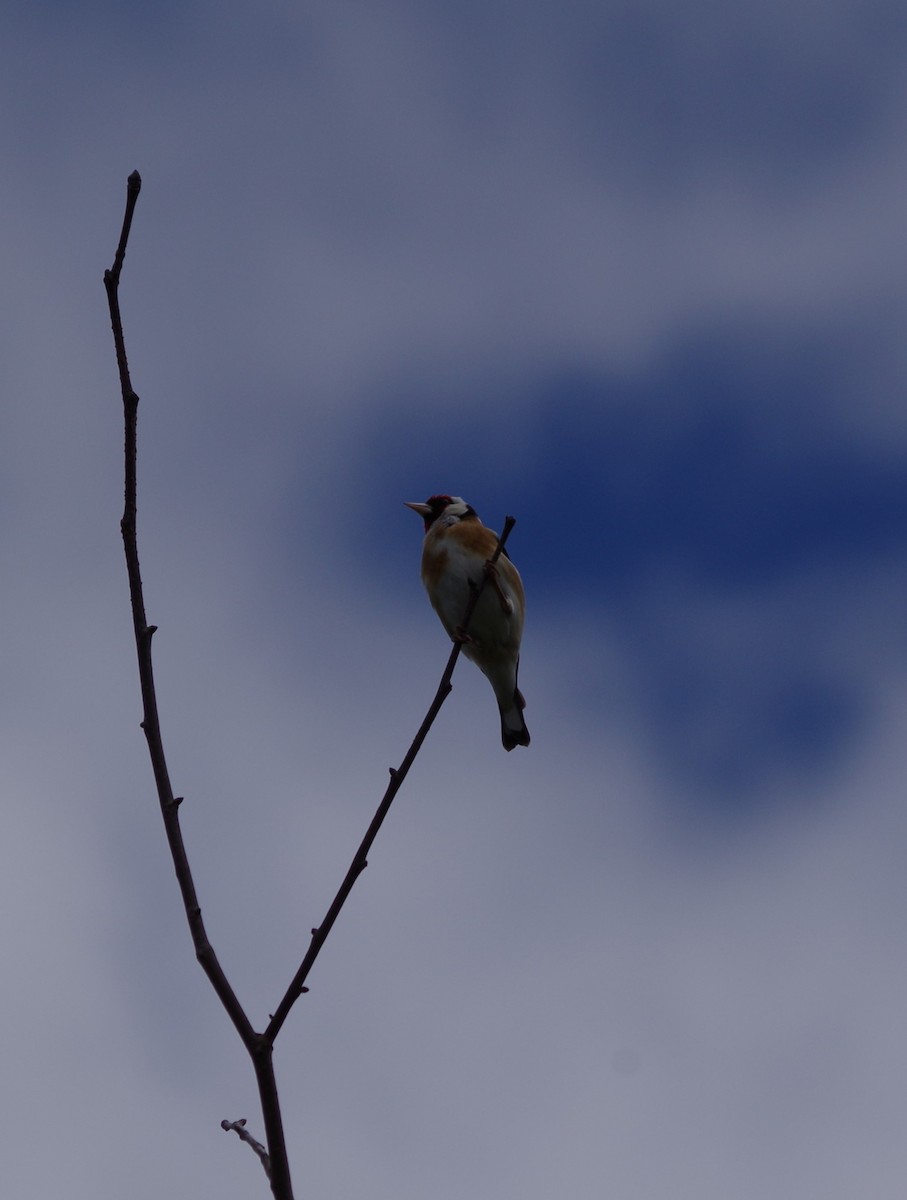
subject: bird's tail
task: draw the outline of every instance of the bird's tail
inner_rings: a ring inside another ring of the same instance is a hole
[[[525,723],[522,710],[525,706],[525,700],[517,687],[509,706],[500,705],[502,743],[506,751],[510,751],[516,746],[528,746],[530,742],[530,735]]]

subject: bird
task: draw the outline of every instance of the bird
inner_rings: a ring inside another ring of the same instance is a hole
[[[481,522],[474,509],[460,497],[440,493],[423,502],[403,502],[423,518],[425,531],[420,574],[432,605],[451,639],[462,643],[462,652],[476,664],[492,685],[500,712],[502,744],[507,751],[530,744],[530,736],[523,717],[525,702],[517,682],[525,604],[523,584],[518,571],[504,551],[491,567],[487,565],[497,546],[498,536]],[[465,637],[460,627],[473,587],[480,583],[487,571],[489,577],[477,603]]]

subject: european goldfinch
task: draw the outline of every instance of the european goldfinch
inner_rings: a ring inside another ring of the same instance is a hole
[[[481,523],[473,508],[458,497],[436,494],[423,503],[403,502],[424,518],[425,533],[420,574],[432,605],[453,641],[460,638],[459,626],[466,611],[471,592],[470,584],[479,584],[498,541],[497,535]],[[522,580],[505,552],[498,558],[474,611],[463,646],[463,653],[479,667],[494,689],[500,711],[502,743],[508,752],[518,745],[528,746],[531,739],[523,718],[524,699],[517,685],[519,654],[525,607]]]

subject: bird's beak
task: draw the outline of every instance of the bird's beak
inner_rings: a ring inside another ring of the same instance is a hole
[[[405,506],[410,508],[424,518],[430,515],[432,510],[428,504],[423,502],[404,502]]]

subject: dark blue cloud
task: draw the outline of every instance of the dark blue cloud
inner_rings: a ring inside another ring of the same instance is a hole
[[[469,394],[427,392],[408,400],[397,391],[393,413],[378,417],[366,442],[368,458],[353,471],[372,481],[385,503],[443,490],[466,495],[490,524],[499,524],[506,510],[519,517],[513,540],[538,602],[560,604],[578,589],[612,608],[635,600],[654,574],[670,570],[709,590],[760,587],[820,566],[854,571],[907,545],[907,460],[877,455],[835,431],[829,420],[829,396],[841,405],[840,379],[853,371],[849,349],[834,329],[825,336],[796,342],[782,334],[717,332],[685,341],[644,376],[610,376],[562,370],[537,383],[514,408],[514,396],[502,397],[499,383],[471,384]],[[851,402],[858,407],[866,401],[855,389]]]
[[[370,463],[360,463],[353,474],[375,480],[375,504],[385,507],[386,542],[366,523],[355,527],[352,548],[392,590],[400,587],[400,563],[416,560],[420,530],[398,502],[442,490],[464,494],[495,527],[509,510],[519,519],[510,545],[528,586],[532,609],[555,626],[560,613],[597,611],[628,657],[655,759],[687,789],[725,798],[765,792],[766,776],[819,776],[850,751],[866,717],[865,680],[845,676],[829,659],[830,626],[848,628],[843,608],[854,584],[905,553],[907,545],[907,460],[874,454],[838,433],[828,419],[828,399],[857,379],[853,345],[836,330],[801,338],[782,332],[725,330],[688,338],[646,373],[630,377],[559,370],[538,383],[515,410],[490,381],[486,393],[414,399],[377,423],[368,441]],[[603,676],[594,644],[577,692],[607,712],[612,686]],[[817,577],[843,580],[847,587],[804,601],[801,588]],[[708,614],[723,611],[733,615],[713,634]]]
[[[835,339],[798,345],[704,339],[683,346],[650,377],[631,381],[576,379],[553,383],[533,478],[539,482],[522,504],[527,533],[520,557],[537,597],[583,588],[595,596],[635,662],[655,759],[681,782],[723,799],[764,791],[767,776],[815,778],[835,766],[853,747],[867,716],[866,679],[846,676],[828,659],[830,638],[815,632],[840,621],[856,580],[873,577],[873,569],[904,555],[907,544],[907,460],[877,456],[832,434],[823,422],[831,372],[844,369]],[[707,623],[689,616],[699,596],[705,611],[733,611],[733,624],[710,637]],[[814,611],[801,598],[798,585],[818,575],[845,585],[813,597]],[[789,596],[789,603],[762,610],[773,589]]]
[[[615,598],[631,596],[653,570],[668,566],[710,587],[744,587],[774,581],[820,564],[855,568],[904,544],[907,527],[907,461],[880,460],[827,437],[818,423],[821,396],[814,385],[805,391],[801,370],[761,373],[755,381],[745,365],[722,362],[720,349],[704,347],[641,386],[583,379],[555,382],[543,415],[538,457],[529,475],[536,485],[523,497],[522,514],[526,523],[543,533],[529,538],[526,553],[531,561],[541,554],[559,563],[556,575],[538,568],[543,592],[587,580]],[[682,405],[682,417],[662,414],[659,397]]]
[[[829,638],[812,638],[807,610],[795,606],[768,616],[755,608],[728,633],[720,609],[713,614],[719,633],[714,638],[694,619],[692,633],[684,610],[670,616],[644,613],[621,629],[633,661],[639,690],[638,713],[647,732],[650,759],[681,802],[680,811],[721,810],[736,818],[749,815],[754,802],[770,807],[773,793],[790,800],[790,782],[797,784],[801,798],[814,795],[856,747],[870,720],[872,705],[865,678],[849,675],[829,657]]]

